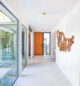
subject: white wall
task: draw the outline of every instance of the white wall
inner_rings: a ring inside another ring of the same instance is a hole
[[[74,33],[75,39],[75,43],[72,45],[71,50],[70,52],[60,52],[58,46],[56,46],[56,62],[62,70],[68,79],[73,85],[74,86],[79,86],[79,66],[78,68],[79,64],[78,65],[79,61],[80,55],[79,53],[80,49],[79,44],[80,40],[79,42],[78,40],[80,36],[80,35]],[[69,37],[68,34],[71,34],[72,36],[72,33],[66,33],[67,35],[65,36]]]
[[[61,69],[64,73],[68,80],[71,82],[72,86],[79,86],[79,70],[80,66],[79,68],[80,62],[80,0],[70,13],[66,16],[65,17],[61,22],[56,28],[56,30],[60,30],[60,31],[64,32],[65,36],[69,38],[70,38],[73,34],[75,38],[74,43],[71,48],[71,51],[69,52],[60,52],[59,48],[57,44],[57,39],[56,42],[56,62]]]
[[[34,48],[33,50],[34,46],[34,34],[35,33],[31,32],[31,59],[34,55]]]

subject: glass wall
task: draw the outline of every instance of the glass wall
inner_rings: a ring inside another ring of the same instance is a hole
[[[18,75],[17,62],[17,19],[10,13],[12,12],[9,12],[6,8],[5,6],[0,3],[0,86],[12,86],[12,85],[16,79]]]
[[[50,42],[51,44],[51,40],[50,36],[51,38],[51,33],[47,32],[42,33],[44,34],[44,55],[50,55],[50,44],[51,46]]]
[[[27,48],[27,41],[26,43],[27,34],[26,36],[27,32],[25,31],[27,31],[24,25],[22,25],[22,66],[23,70],[25,66],[26,66],[27,60],[27,54],[26,56],[27,50],[26,52]]]

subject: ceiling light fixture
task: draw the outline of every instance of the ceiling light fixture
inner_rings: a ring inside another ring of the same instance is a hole
[[[41,13],[44,15],[46,15],[46,12]]]

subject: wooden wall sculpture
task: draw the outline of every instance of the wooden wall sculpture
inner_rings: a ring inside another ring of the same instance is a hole
[[[71,47],[74,42],[74,36],[73,36],[70,38],[66,38],[63,32],[61,32],[57,31],[57,35],[58,45],[60,49],[60,51],[66,51],[64,52],[69,51],[70,52],[71,51]]]

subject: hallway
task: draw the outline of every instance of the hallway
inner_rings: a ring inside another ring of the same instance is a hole
[[[37,56],[32,58],[34,58],[35,59],[31,59],[29,62],[29,63],[28,67],[25,68],[20,78],[18,78],[18,79],[14,85],[15,86],[72,86],[63,74],[62,72],[55,63],[54,61],[53,63],[53,59],[48,56],[42,57],[44,56]]]
[[[0,86],[80,86],[80,0],[0,0]]]

